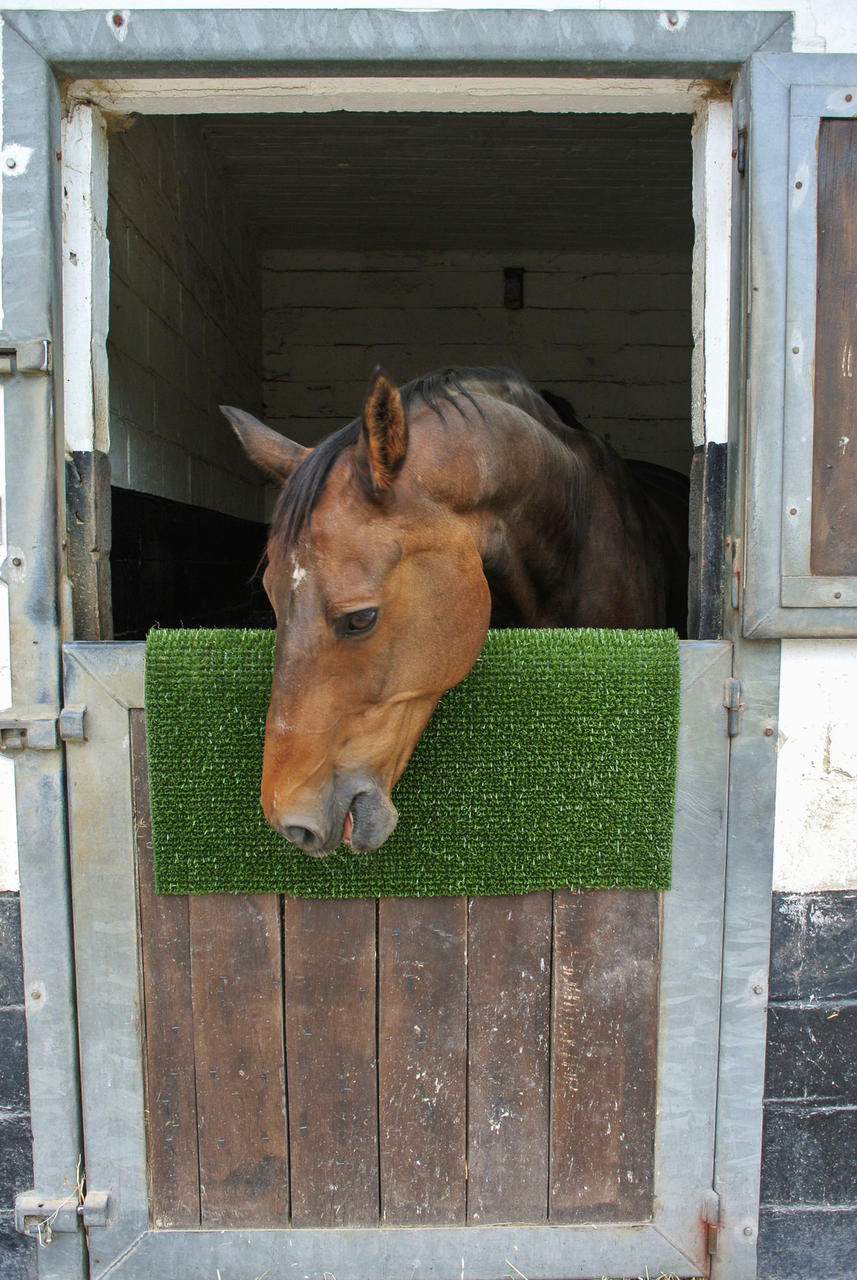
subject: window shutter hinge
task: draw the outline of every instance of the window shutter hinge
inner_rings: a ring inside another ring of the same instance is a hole
[[[0,376],[12,377],[16,374],[46,374],[52,371],[51,346],[50,342],[47,338],[24,339],[15,339],[0,333]]]

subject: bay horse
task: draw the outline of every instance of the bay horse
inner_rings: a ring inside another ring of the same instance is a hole
[[[687,495],[659,467],[627,465],[604,441],[578,423],[568,401],[539,394],[519,373],[498,369],[446,369],[399,387],[378,368],[369,384],[362,415],[311,450],[289,440],[240,409],[222,407],[249,457],[282,486],[269,530],[263,583],[276,615],[277,630],[271,699],[266,722],[261,801],[269,825],[308,854],[324,856],[344,842],[359,852],[378,848],[398,821],[390,794],[442,694],[466,676],[480,652],[489,626],[642,628],[685,625],[687,570]]]

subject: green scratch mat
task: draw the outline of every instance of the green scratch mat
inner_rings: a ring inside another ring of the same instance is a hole
[[[473,672],[442,699],[392,797],[401,815],[397,828],[377,853],[356,854],[344,848],[324,860],[308,858],[266,825],[259,803],[265,713],[270,693],[274,631],[158,630],[149,634],[146,653],[146,706],[156,887],[160,893],[279,892],[311,897],[362,897],[505,894],[564,887],[667,888],[670,876],[679,702],[678,640],[668,631],[508,630],[491,632]]]

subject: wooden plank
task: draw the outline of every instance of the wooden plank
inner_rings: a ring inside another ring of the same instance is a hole
[[[467,902],[465,898],[389,899],[379,902],[379,1108],[382,1222],[387,1225],[464,1223],[466,1216],[466,1082]]]
[[[818,151],[818,205],[817,300],[813,450],[811,573],[836,576],[857,574],[857,442],[853,426],[857,420],[857,310],[853,304],[857,288],[857,223],[853,214],[857,203],[857,121],[850,119],[822,119]]]
[[[552,893],[475,898],[469,904],[468,967],[469,1044],[468,1089],[468,1220],[474,1223],[507,1222],[539,1223],[547,1218],[548,1187]]]
[[[151,824],[145,719],[143,710],[130,711],[133,817],[137,864],[139,929],[141,950],[145,1026],[144,1045],[147,1157],[150,1220],[154,1228],[194,1227],[200,1224],[196,1095],[192,1013],[188,897],[154,894]]]
[[[194,1037],[196,1057],[202,1226],[283,1227],[288,1219],[288,1175],[284,1081],[280,909],[276,895],[211,895],[191,896],[190,905]]]
[[[287,1061],[293,1225],[301,1227],[376,1226],[379,1214],[377,1119],[376,989],[376,905],[374,899],[320,901],[286,898],[284,921]]]
[[[650,891],[592,890],[579,893],[564,891],[555,894],[552,1047],[550,1219],[554,1222],[641,1221],[652,1215],[660,896]]]

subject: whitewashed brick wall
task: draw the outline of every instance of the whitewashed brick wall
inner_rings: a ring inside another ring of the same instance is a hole
[[[110,455],[114,484],[254,519],[264,519],[264,488],[254,470],[245,461],[216,405],[229,402],[260,411],[261,369],[260,274],[258,256],[199,143],[193,118],[147,117],[110,141],[110,194],[108,221],[111,261],[110,328],[108,346],[110,369]]]
[[[402,382],[444,364],[514,364],[536,384],[567,396],[588,425],[606,437],[626,456],[644,457],[686,472],[691,456],[690,411],[690,263],[688,255],[519,253],[510,255],[449,253],[319,254],[270,251],[263,259],[265,415],[270,424],[309,444],[358,415],[368,379],[377,362]],[[517,311],[503,307],[503,267],[524,267],[524,308]]]

